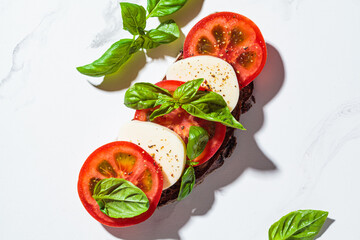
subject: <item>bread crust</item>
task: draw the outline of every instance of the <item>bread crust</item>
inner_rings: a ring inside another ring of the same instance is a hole
[[[203,164],[199,166],[194,167],[196,178],[195,186],[201,183],[206,177],[209,174],[223,165],[225,159],[230,157],[232,153],[236,146],[236,138],[234,135],[234,128],[227,127],[225,137],[223,142],[219,150],[215,153],[213,157]],[[240,119],[240,115],[243,114],[249,110],[255,102],[255,97],[254,99],[253,92],[254,86],[252,82],[250,84],[240,90],[240,94],[239,99],[237,105],[232,112],[233,116],[238,120]],[[167,189],[163,191],[159,202],[158,207],[166,205],[176,201],[179,191],[181,183],[181,179],[179,179],[174,185]],[[179,55],[175,61],[182,59],[182,51]],[[166,78],[162,79],[166,81]]]

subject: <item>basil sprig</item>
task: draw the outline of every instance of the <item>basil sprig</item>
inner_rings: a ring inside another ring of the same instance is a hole
[[[321,229],[328,216],[328,212],[324,211],[316,210],[299,210],[290,213],[284,216],[278,221],[271,226],[269,230],[269,240],[293,240],[297,239],[306,240],[313,240]]]
[[[158,117],[168,113],[180,107],[190,114],[199,118],[211,121],[219,122],[227,126],[244,130],[246,129],[236,120],[231,113],[225,101],[222,96],[214,92],[197,91],[204,79],[194,79],[196,80],[189,81],[183,84],[176,89],[173,96],[166,90],[149,83],[137,83],[128,89],[126,93],[124,102],[126,106],[137,110],[141,109],[152,108],[164,104],[158,111],[154,111],[150,118],[151,121]]]
[[[191,126],[189,130],[189,135],[187,147],[187,157],[191,160],[186,162],[189,166],[185,171],[181,179],[181,184],[177,200],[180,201],[187,197],[191,192],[194,186],[196,177],[194,168],[193,166],[199,163],[192,161],[200,155],[204,150],[209,140],[209,134],[204,128],[196,126]]]
[[[89,64],[82,66],[76,68],[82,74],[94,77],[98,77],[114,73],[125,63],[130,59],[133,54],[143,49],[151,49],[157,47],[162,44],[167,44],[172,42],[179,38],[180,34],[179,26],[172,20],[168,20],[161,23],[157,28],[146,31],[146,20],[150,17],[157,17],[166,16],[175,12],[181,8],[185,4],[187,0],[147,0],[147,7],[148,15],[146,15],[146,11],[143,6],[131,3],[123,2],[120,3],[123,22],[123,29],[129,32],[133,35],[133,39],[123,39],[113,44],[100,58]]]
[[[148,210],[149,206],[149,201],[147,197],[143,191],[136,186],[130,182],[124,179],[116,178],[107,178],[99,181],[96,185],[94,189],[93,197],[98,204],[102,212],[110,217],[115,218],[129,218],[140,215]]]

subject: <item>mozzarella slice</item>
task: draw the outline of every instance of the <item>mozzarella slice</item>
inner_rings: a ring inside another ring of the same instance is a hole
[[[235,71],[231,65],[225,61],[219,58],[211,56],[195,56],[178,61],[173,64],[169,68],[166,73],[166,79],[170,80],[174,80],[187,81],[200,78],[204,78],[203,87],[215,92],[223,96],[231,112],[236,106],[239,98],[239,86]]]
[[[150,122],[145,122],[133,120],[121,128],[118,138],[120,140],[129,141],[138,145],[151,155],[154,159],[162,168],[163,182],[163,190],[171,186],[180,178],[185,167],[186,159],[186,149],[185,144],[179,135],[173,131],[161,125]]]

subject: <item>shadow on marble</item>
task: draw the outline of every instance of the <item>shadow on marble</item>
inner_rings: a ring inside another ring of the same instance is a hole
[[[149,240],[156,239],[181,239],[180,232],[193,216],[204,216],[211,209],[215,201],[215,193],[238,179],[246,169],[250,168],[266,172],[276,171],[276,167],[273,163],[262,151],[258,146],[254,137],[255,133],[260,130],[264,122],[264,118],[263,109],[266,104],[273,99],[282,87],[285,77],[285,72],[283,63],[280,55],[276,49],[271,45],[267,43],[268,55],[267,62],[262,73],[256,78],[254,94],[257,102],[248,113],[245,114],[241,121],[248,130],[246,131],[236,131],[236,135],[238,140],[238,145],[230,158],[226,159],[224,165],[218,170],[207,176],[203,183],[196,187],[193,191],[187,198],[180,202],[168,205],[157,209],[152,217],[143,223],[123,229],[103,226],[109,233],[116,237],[128,240],[134,240],[145,239]]]
[[[165,44],[153,49],[147,51],[147,56],[153,59],[165,58],[163,57],[168,56],[176,57],[179,53],[183,47],[184,39],[185,41],[185,36],[181,29],[185,26],[199,14],[202,8],[204,0],[189,0],[182,9],[177,12],[166,17],[161,17],[159,18],[161,22],[165,21],[169,19],[174,19],[180,29],[180,35],[179,39],[169,44]]]
[[[145,54],[150,58],[151,58],[150,63],[154,59],[162,59],[168,56],[176,57],[180,51],[183,47],[183,43],[185,39],[185,35],[181,30],[182,27],[188,24],[191,20],[195,18],[201,10],[204,0],[190,0],[182,9],[175,13],[167,17],[160,18],[161,22],[165,21],[169,19],[174,19],[178,25],[180,29],[180,37],[175,41],[169,44],[163,44],[156,48],[144,51],[138,52],[115,73],[104,77],[102,82],[99,85],[93,84],[92,85],[97,88],[106,91],[117,91],[125,89],[131,86],[132,81],[136,79],[139,71],[144,67],[146,63],[146,59]]]
[[[178,26],[181,28],[187,25],[188,23],[196,18],[200,12],[202,8],[204,1],[205,0],[188,0],[188,2],[186,3],[182,9],[167,17],[161,17],[160,20],[161,22],[166,20],[169,19],[174,19]]]
[[[326,231],[335,221],[334,219],[328,218],[327,218],[319,233],[318,234],[314,239],[317,239],[321,237]]]

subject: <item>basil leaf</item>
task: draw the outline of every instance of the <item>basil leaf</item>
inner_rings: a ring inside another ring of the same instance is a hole
[[[115,218],[131,218],[139,215],[147,211],[149,207],[149,201],[147,197],[143,191],[136,186],[130,182],[124,179],[116,178],[106,178],[108,179],[103,179],[98,182],[95,187],[93,197],[97,202],[102,212],[110,217]]]
[[[158,3],[160,0],[147,0],[147,10],[149,13],[152,12],[152,11]]]
[[[80,73],[90,76],[97,77],[102,76],[116,72],[120,67],[122,65],[131,57],[130,50],[133,43],[133,39],[122,39],[111,46],[101,57],[90,64],[85,65],[77,68]]]
[[[179,38],[180,34],[179,28],[176,23],[172,20],[169,20],[162,23],[155,29],[150,30],[148,34],[147,34],[150,39],[154,42],[162,44],[166,44],[172,42],[177,39]]]
[[[306,240],[310,240],[314,239],[319,232],[325,221],[328,215],[328,212],[316,210],[299,210],[290,213],[284,216],[278,221],[271,226],[269,230],[269,240],[293,240],[297,239]]]
[[[149,33],[145,34],[147,35],[141,35],[136,39],[134,45],[133,43],[133,47],[130,49],[130,53],[133,48],[135,52],[136,51],[140,50],[140,48],[146,49],[150,49],[158,47],[158,46],[162,44],[154,42],[152,39],[150,39],[148,35]]]
[[[148,17],[160,17],[169,15],[177,11],[183,7],[187,1],[188,0],[148,0],[147,3],[147,9],[149,13]]]
[[[201,79],[197,79],[190,81],[189,81],[183,84],[176,89],[173,95],[173,98],[177,100],[181,103],[185,103],[188,102],[193,99],[197,92],[201,84],[204,80],[203,78],[199,78]]]
[[[172,100],[170,92],[155,85],[150,83],[136,83],[128,89],[125,94],[124,104],[128,107],[138,110],[139,109],[143,109],[152,108],[159,105]]]
[[[207,131],[204,128],[196,126],[191,126],[189,132],[189,134],[187,146],[187,155],[190,160],[192,160],[199,156],[204,150],[206,146],[209,139],[209,135]]]
[[[226,103],[222,96],[214,92],[199,92],[192,98],[196,99],[188,103],[182,105],[181,107],[190,114],[197,117],[207,120],[212,121],[219,122],[227,126],[244,130],[246,129],[236,120],[230,112],[229,108],[228,108]]]
[[[142,36],[144,38],[144,42],[143,47],[145,49],[150,49],[155,48],[161,45],[162,44],[154,42],[151,38],[150,40],[150,37],[148,35],[150,33],[145,34],[147,35]]]
[[[176,105],[172,102],[165,102],[157,109],[153,111],[149,117],[149,120],[152,121],[157,117],[158,117],[162,116],[171,112],[175,109],[174,105]]]
[[[124,2],[120,2],[123,25],[123,29],[129,31],[131,34],[136,35],[142,35],[144,34],[144,30],[146,26],[146,10],[141,6],[136,4]]]
[[[144,41],[144,40],[142,36],[139,36],[133,43],[129,50],[129,54],[132,54],[139,51],[142,47],[143,49]]]
[[[194,168],[191,166],[189,166],[185,171],[181,179],[181,184],[177,200],[180,201],[187,197],[191,192],[194,186],[195,182],[195,177],[196,179]]]

